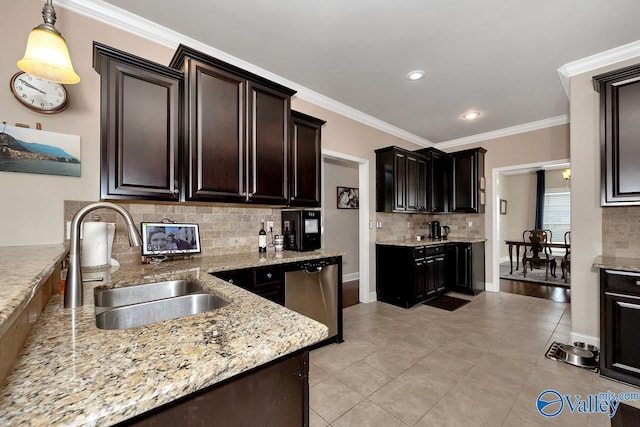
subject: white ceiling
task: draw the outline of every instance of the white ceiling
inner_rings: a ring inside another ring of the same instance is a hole
[[[81,3],[110,8],[102,15],[111,16],[119,12],[107,3],[130,12],[266,71],[297,86],[322,95],[405,132],[409,139],[424,145],[446,143],[508,128],[561,123],[568,120],[568,101],[557,70],[568,63],[640,40],[640,0],[485,0],[481,2],[468,0],[253,0],[231,1],[194,0],[169,1],[127,0],[85,1],[59,0],[69,8]],[[414,82],[408,81],[405,76],[413,68],[427,71],[427,78]],[[461,113],[475,109],[482,114],[476,121],[461,120]]]

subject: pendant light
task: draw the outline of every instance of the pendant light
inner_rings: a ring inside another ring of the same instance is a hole
[[[54,26],[56,19],[56,14],[52,4],[52,0],[47,0],[42,11],[44,23],[34,28],[30,34],[24,56],[17,64],[20,69],[32,75],[51,81],[64,84],[74,84],[79,82],[80,78],[73,68],[66,43],[59,31]]]

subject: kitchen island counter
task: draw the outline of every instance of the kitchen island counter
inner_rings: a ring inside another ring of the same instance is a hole
[[[103,278],[103,282],[84,283],[84,306],[73,310],[62,308],[62,295],[54,294],[34,327],[13,369],[0,388],[0,419],[9,425],[108,425],[123,421],[319,342],[329,336],[326,326],[208,274],[217,271],[322,258],[342,254],[335,251],[323,250],[303,253],[285,251],[282,256],[271,253],[262,257],[257,253],[198,258],[166,262],[156,265],[124,265],[113,271],[85,273],[85,277]],[[228,301],[229,305],[213,311],[126,330],[101,330],[96,327],[93,295],[95,287],[106,288],[185,278],[196,279],[204,288]]]

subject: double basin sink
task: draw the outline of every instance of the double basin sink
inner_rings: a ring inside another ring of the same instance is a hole
[[[126,287],[95,291],[96,324],[98,328],[110,330],[117,329],[128,329],[168,320],[210,311],[216,310],[227,305],[228,302],[221,298],[204,290],[195,280],[186,279],[151,283]]]

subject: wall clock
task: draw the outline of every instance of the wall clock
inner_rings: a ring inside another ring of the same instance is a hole
[[[13,76],[10,81],[11,92],[20,103],[29,109],[37,113],[50,114],[58,113],[64,110],[68,105],[69,97],[66,89],[63,84],[53,82],[33,76],[27,73],[20,71]]]

